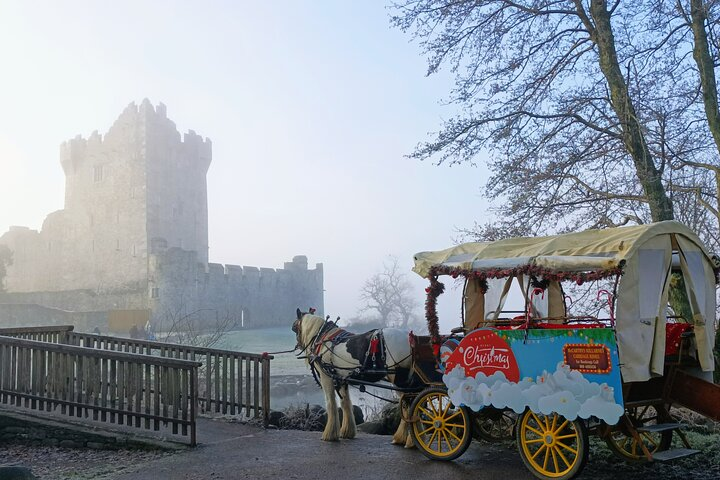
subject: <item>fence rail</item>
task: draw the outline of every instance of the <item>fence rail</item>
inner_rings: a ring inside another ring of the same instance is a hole
[[[46,341],[32,340],[0,335],[0,403],[28,409],[59,413],[63,415],[96,421],[156,430],[166,426],[176,435],[189,436],[191,446],[196,444],[196,421],[198,397],[198,369],[200,362],[181,359],[156,357],[138,354],[81,347]],[[18,335],[30,334],[26,331]],[[43,332],[33,332],[39,336]]]
[[[265,425],[269,423],[270,400],[270,361],[274,358],[270,355],[256,354],[144,340],[116,337],[87,333],[74,332],[73,326],[60,326],[56,327],[32,327],[0,329],[0,335],[65,344],[101,350],[149,355],[154,357],[179,359],[202,362],[198,370],[198,404],[200,411],[208,413],[243,415],[247,417],[261,418]]]

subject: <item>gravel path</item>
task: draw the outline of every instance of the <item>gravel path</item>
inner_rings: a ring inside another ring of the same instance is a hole
[[[100,450],[78,449],[55,447],[33,447],[21,445],[0,445],[0,466],[18,465],[30,468],[35,476],[43,480],[102,480],[109,479],[131,467],[135,467],[139,464],[171,455],[177,452],[142,450]]]

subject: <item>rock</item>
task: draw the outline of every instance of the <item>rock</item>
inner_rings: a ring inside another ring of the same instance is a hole
[[[74,441],[75,440],[64,440],[60,441],[59,446],[65,448],[82,448],[84,445],[82,443]]]
[[[353,405],[353,412],[355,419],[356,426],[364,423],[364,415],[362,410],[359,406],[355,405]]]
[[[401,414],[399,405],[395,404],[389,403],[382,410],[380,416],[380,421],[382,422],[384,429],[384,433],[382,434],[390,435],[394,434],[398,427],[400,423],[401,419]]]
[[[276,427],[279,427],[280,425],[281,420],[287,416],[283,413],[284,412],[271,410],[268,416],[269,420],[269,424]]]
[[[0,468],[0,480],[33,480],[38,478],[34,475],[33,475],[30,469],[26,467],[20,466],[5,466]]]
[[[384,434],[384,425],[380,422],[373,421],[369,421],[357,426],[357,430],[364,433],[380,435]]]
[[[364,415],[361,408],[357,405],[353,405],[353,414],[355,421],[355,425],[359,425],[364,423]],[[342,422],[343,418],[343,414],[342,409],[338,406],[339,421]]]

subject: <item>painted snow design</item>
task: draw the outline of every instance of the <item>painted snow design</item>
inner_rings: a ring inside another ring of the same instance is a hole
[[[517,383],[509,381],[502,372],[497,371],[488,377],[480,371],[475,377],[467,376],[464,368],[458,365],[443,376],[443,380],[448,389],[449,400],[458,405],[464,405],[476,412],[487,406],[498,408],[509,408],[518,413],[522,413],[526,407],[533,411],[548,415],[555,412],[570,420],[574,420],[578,417],[585,419],[594,416],[610,425],[616,425],[625,409],[614,401],[614,388],[605,383],[599,384],[588,380],[580,373],[562,362],[558,362],[555,372],[545,371],[534,379],[529,377],[524,377]]]

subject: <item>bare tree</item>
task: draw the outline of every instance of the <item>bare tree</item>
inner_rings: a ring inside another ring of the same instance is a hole
[[[402,3],[393,19],[395,25],[414,34],[429,55],[429,74],[448,63],[457,77],[450,101],[461,105],[464,113],[446,122],[433,141],[420,144],[411,156],[421,159],[439,158],[438,163],[474,162],[488,151],[494,156],[487,164],[494,173],[487,186],[487,195],[507,201],[499,208],[508,225],[521,222],[532,232],[547,230],[549,225],[567,229],[673,218],[671,203],[661,176],[667,165],[652,153],[653,140],[648,138],[651,109],[634,99],[645,90],[639,79],[649,78],[655,66],[633,64],[638,54],[625,24],[642,21],[642,4],[609,4],[602,0],[410,0]],[[611,19],[619,16],[624,20],[617,36]]]
[[[416,310],[419,304],[413,296],[413,289],[405,274],[399,267],[397,257],[391,256],[383,265],[383,270],[366,280],[361,289],[360,298],[364,303],[361,312],[373,314],[380,325],[408,328],[417,318]]]
[[[226,334],[239,326],[239,316],[228,310],[223,312],[216,309],[203,309],[189,310],[183,295],[181,293],[177,299],[168,306],[153,327],[157,333],[162,337],[157,340],[171,342],[196,347],[209,348],[214,346],[223,339]]]
[[[486,186],[486,196],[500,200],[496,208],[499,220],[463,232],[482,239],[620,225],[678,218],[697,231],[711,247],[720,248],[720,114],[715,69],[720,63],[719,0],[645,0],[630,2],[599,0],[405,0],[397,4],[392,23],[417,38],[429,57],[428,75],[447,64],[457,79],[449,101],[460,106],[462,113],[446,122],[432,140],[419,144],[411,156],[420,159],[436,158],[438,163],[476,162],[489,152],[487,164],[493,174]],[[686,311],[688,306],[682,287],[671,300],[676,311]]]

